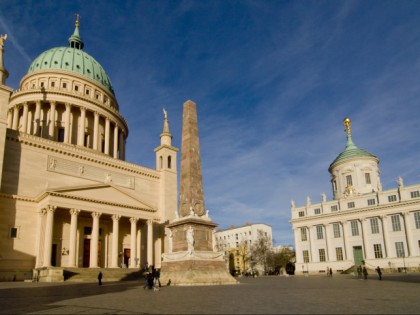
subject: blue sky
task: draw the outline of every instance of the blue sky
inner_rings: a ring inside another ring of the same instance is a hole
[[[81,15],[80,34],[85,44],[84,50],[102,64],[113,84],[122,114],[128,122],[130,130],[127,146],[127,161],[155,168],[154,148],[159,145],[159,136],[162,130],[162,107],[167,108],[174,146],[181,148],[182,105],[188,98],[197,103],[205,201],[213,220],[222,228],[251,222],[271,224],[276,244],[294,244],[290,223],[290,200],[294,199],[297,206],[303,206],[308,195],[313,203],[320,202],[323,191],[331,201],[332,195],[328,167],[338,154],[344,150],[346,139],[342,122],[347,115],[351,118],[354,144],[380,157],[381,180],[384,189],[395,188],[398,176],[404,177],[405,185],[420,183],[420,85],[420,1],[227,1],[87,1],[25,1],[1,0],[0,5],[0,34],[8,33],[4,61],[10,75],[7,84],[16,89],[32,60],[49,48],[67,45],[67,40],[74,30],[75,12]]]

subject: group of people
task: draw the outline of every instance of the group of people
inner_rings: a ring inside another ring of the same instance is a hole
[[[326,271],[327,277],[332,277],[333,273],[332,268],[327,267]]]
[[[160,277],[160,269],[156,269],[153,265],[149,266],[146,262],[146,264],[143,269],[143,273],[146,280],[146,282],[144,286],[144,289],[153,289],[157,292],[161,286]]]
[[[363,279],[367,280],[368,272],[366,267],[364,266],[359,265],[357,268],[358,279],[364,280]],[[375,269],[378,275],[380,281],[381,279],[382,281],[382,271],[380,267],[378,265],[376,269]]]

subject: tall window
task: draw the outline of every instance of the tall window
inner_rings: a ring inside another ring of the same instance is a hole
[[[382,244],[374,244],[374,250],[375,258],[383,258],[382,250],[381,245]]]
[[[351,175],[347,175],[346,178],[347,185],[353,185],[352,180],[352,176]]]
[[[405,257],[404,244],[403,242],[396,242],[395,245],[396,249],[396,253],[397,257]]]
[[[355,203],[353,202],[348,202],[348,208],[350,209],[351,208],[355,208]]]
[[[393,231],[401,231],[400,216],[398,215],[392,215],[391,218],[392,221],[392,225]]]
[[[371,184],[371,180],[370,173],[365,173],[365,180],[366,184]]]
[[[333,205],[332,207],[331,205],[331,211],[333,212],[338,211],[338,206],[337,205]]]
[[[304,211],[299,211],[299,217],[304,217],[305,214]]]
[[[358,222],[357,220],[353,220],[352,222],[351,220],[351,226],[352,236],[357,236],[359,235],[359,231]]]
[[[320,262],[324,262],[326,261],[325,250],[326,249],[319,249],[319,258]]]
[[[11,229],[10,227],[10,237],[13,238],[17,238],[18,234],[18,229],[16,227],[12,227]]]
[[[60,128],[62,127],[58,128],[58,132],[57,139],[58,142],[64,142],[64,135],[65,131],[64,128]]]
[[[316,215],[321,214],[321,209],[320,208],[316,208],[315,210],[314,208],[314,214]]]
[[[343,261],[343,251],[341,247],[338,247],[334,250],[336,250],[336,260],[339,261]]]
[[[415,212],[414,215],[416,227],[416,229],[420,229],[420,212]]]
[[[340,229],[340,225],[339,223],[335,223],[334,222],[333,227],[334,238],[340,238],[341,236]]]
[[[303,227],[300,229],[301,233],[301,241],[307,241],[307,231],[306,227]]]
[[[172,165],[172,161],[171,156],[168,156],[167,161],[168,165],[168,169],[171,169]]]
[[[323,226],[321,225],[317,225],[319,226],[316,226],[317,235],[317,239],[323,239]]]
[[[370,221],[371,226],[371,230],[372,234],[377,234],[379,233],[379,229],[378,218],[371,218]]]
[[[305,263],[309,263],[309,254],[308,250],[303,250],[303,262]]]

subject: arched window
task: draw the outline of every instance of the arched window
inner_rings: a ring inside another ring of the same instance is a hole
[[[168,164],[166,165],[168,165],[168,169],[171,169],[171,156],[168,156],[168,161],[167,159]]]
[[[160,156],[159,161],[159,168],[162,169],[163,167],[163,160],[162,156]]]

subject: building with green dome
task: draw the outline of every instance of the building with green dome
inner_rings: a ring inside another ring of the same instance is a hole
[[[172,146],[167,115],[163,117],[164,132],[156,137],[156,170],[125,161],[126,142],[129,132],[127,122],[119,111],[119,105],[110,78],[97,60],[84,51],[85,45],[79,32],[79,20],[77,19],[74,31],[68,40],[68,45],[49,49],[34,59],[16,91],[5,85],[8,74],[3,61],[3,54],[7,54],[7,35],[0,36],[0,242],[0,281],[31,279],[34,273],[38,281],[63,281],[66,268],[73,274],[80,274],[82,269],[108,268],[128,272],[137,270],[146,263],[159,267],[166,244],[164,222],[174,219],[177,206],[177,148]],[[114,271],[115,278],[119,273]]]
[[[330,165],[328,170],[331,176],[333,200],[327,200],[326,195],[322,193],[322,202],[313,204],[308,196],[305,206],[297,207],[292,200],[291,212],[296,254],[296,273],[325,274],[328,268],[332,268],[334,272],[355,272],[358,266],[364,266],[368,269],[373,269],[370,273],[374,273],[377,266],[388,271],[420,270],[420,185],[404,186],[403,179],[398,179],[396,188],[384,191],[380,179],[379,158],[367,151],[356,146],[352,139],[350,118],[346,118],[344,122],[347,138],[345,150],[339,154]]]

